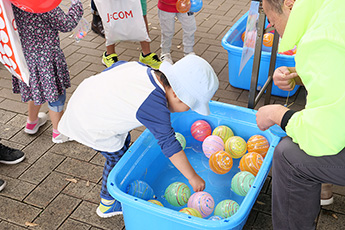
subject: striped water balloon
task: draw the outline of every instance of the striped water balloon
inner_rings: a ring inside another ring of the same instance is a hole
[[[181,182],[175,182],[171,184],[166,188],[164,198],[172,205],[178,207],[185,206],[183,205],[187,204],[188,200],[191,195],[191,191],[190,189],[185,183]]]
[[[255,176],[251,173],[247,171],[242,171],[237,173],[236,173],[232,179],[231,184],[231,189],[237,194],[241,196],[246,196],[252,185],[255,179]]]
[[[219,151],[224,150],[224,144],[223,139],[216,135],[210,135],[204,140],[202,144],[202,148],[203,152],[207,158],[211,158],[209,157],[214,153]]]

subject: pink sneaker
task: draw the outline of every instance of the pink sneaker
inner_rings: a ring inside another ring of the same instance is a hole
[[[39,128],[44,125],[47,121],[48,117],[48,115],[43,112],[40,112],[38,115],[38,122],[35,124],[33,124],[27,123],[25,128],[24,131],[29,134],[36,134]]]

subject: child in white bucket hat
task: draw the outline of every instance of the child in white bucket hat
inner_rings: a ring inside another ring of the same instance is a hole
[[[162,63],[159,70],[155,70],[138,62],[131,62],[119,61],[101,73],[86,79],[79,85],[70,99],[66,110],[58,126],[60,132],[72,139],[99,151],[106,157],[106,162],[104,167],[101,194],[101,202],[96,213],[101,217],[108,217],[122,213],[121,205],[109,193],[107,189],[107,178],[109,173],[129,147],[130,141],[130,136],[129,132],[133,129],[143,125],[150,130],[158,142],[164,155],[169,158],[173,164],[188,180],[194,191],[202,191],[205,187],[205,182],[194,170],[190,164],[180,144],[176,139],[174,130],[171,125],[170,118],[170,112],[183,112],[191,109],[203,115],[209,115],[209,102],[218,88],[219,84],[218,79],[213,69],[208,62],[196,55],[188,55],[172,65],[166,61]]]

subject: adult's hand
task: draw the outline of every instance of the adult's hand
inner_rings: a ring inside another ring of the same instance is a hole
[[[275,85],[279,88],[286,91],[290,91],[294,89],[295,85],[300,83],[301,81],[295,69],[295,68],[283,66],[277,68],[274,73],[273,76],[273,80]]]
[[[288,108],[281,105],[275,104],[271,104],[273,105],[267,105],[259,108],[257,113],[256,114],[256,118],[257,126],[258,126],[260,130],[264,131],[276,124],[280,126],[281,125],[281,121],[285,113],[289,110]]]

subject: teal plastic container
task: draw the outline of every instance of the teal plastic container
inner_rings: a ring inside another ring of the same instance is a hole
[[[243,46],[243,42],[241,38],[242,33],[245,32],[247,22],[248,12],[240,18],[231,28],[225,35],[222,40],[222,46],[228,53],[229,82],[233,87],[249,90],[251,81],[252,72],[254,56],[252,56],[244,67],[240,75],[239,74],[240,65],[242,54]],[[261,89],[267,80],[271,55],[271,47],[262,46],[262,51],[261,56],[259,73],[258,82],[258,89]],[[294,56],[285,55],[281,54],[277,54],[276,63],[275,69],[281,66],[295,67],[295,63]],[[276,96],[287,97],[289,92],[282,90],[273,84],[271,94]],[[300,86],[296,86],[290,93],[289,96],[293,96],[299,87]]]
[[[281,137],[276,135],[285,133],[281,130],[276,129],[274,133],[270,130],[260,131],[256,124],[255,115],[256,111],[254,110],[218,102],[210,101],[211,116],[203,116],[191,111],[171,114],[173,129],[185,136],[187,144],[185,151],[190,162],[195,170],[206,182],[206,191],[212,195],[215,201],[215,206],[224,199],[231,199],[236,201],[240,206],[236,214],[226,219],[215,221],[198,218],[177,211],[187,206],[175,207],[169,204],[164,197],[165,190],[172,182],[185,182],[193,192],[192,188],[184,177],[163,154],[154,137],[149,131],[145,130],[129,149],[109,175],[108,182],[108,189],[111,195],[122,203],[124,221],[127,230],[149,229],[154,230],[192,230],[197,229],[201,230],[216,229],[242,229],[270,170],[274,148],[279,142]],[[253,134],[260,134],[266,137],[270,144],[269,150],[251,188],[245,197],[239,196],[230,189],[232,177],[240,171],[238,167],[240,159],[234,159],[231,171],[223,175],[216,174],[209,169],[208,159],[202,152],[202,143],[194,139],[189,131],[195,120],[205,119],[211,126],[212,130],[219,125],[227,125],[232,129],[235,135],[240,136],[247,141]],[[162,207],[125,193],[127,187],[133,180],[143,180],[151,186],[157,198],[165,207]]]

